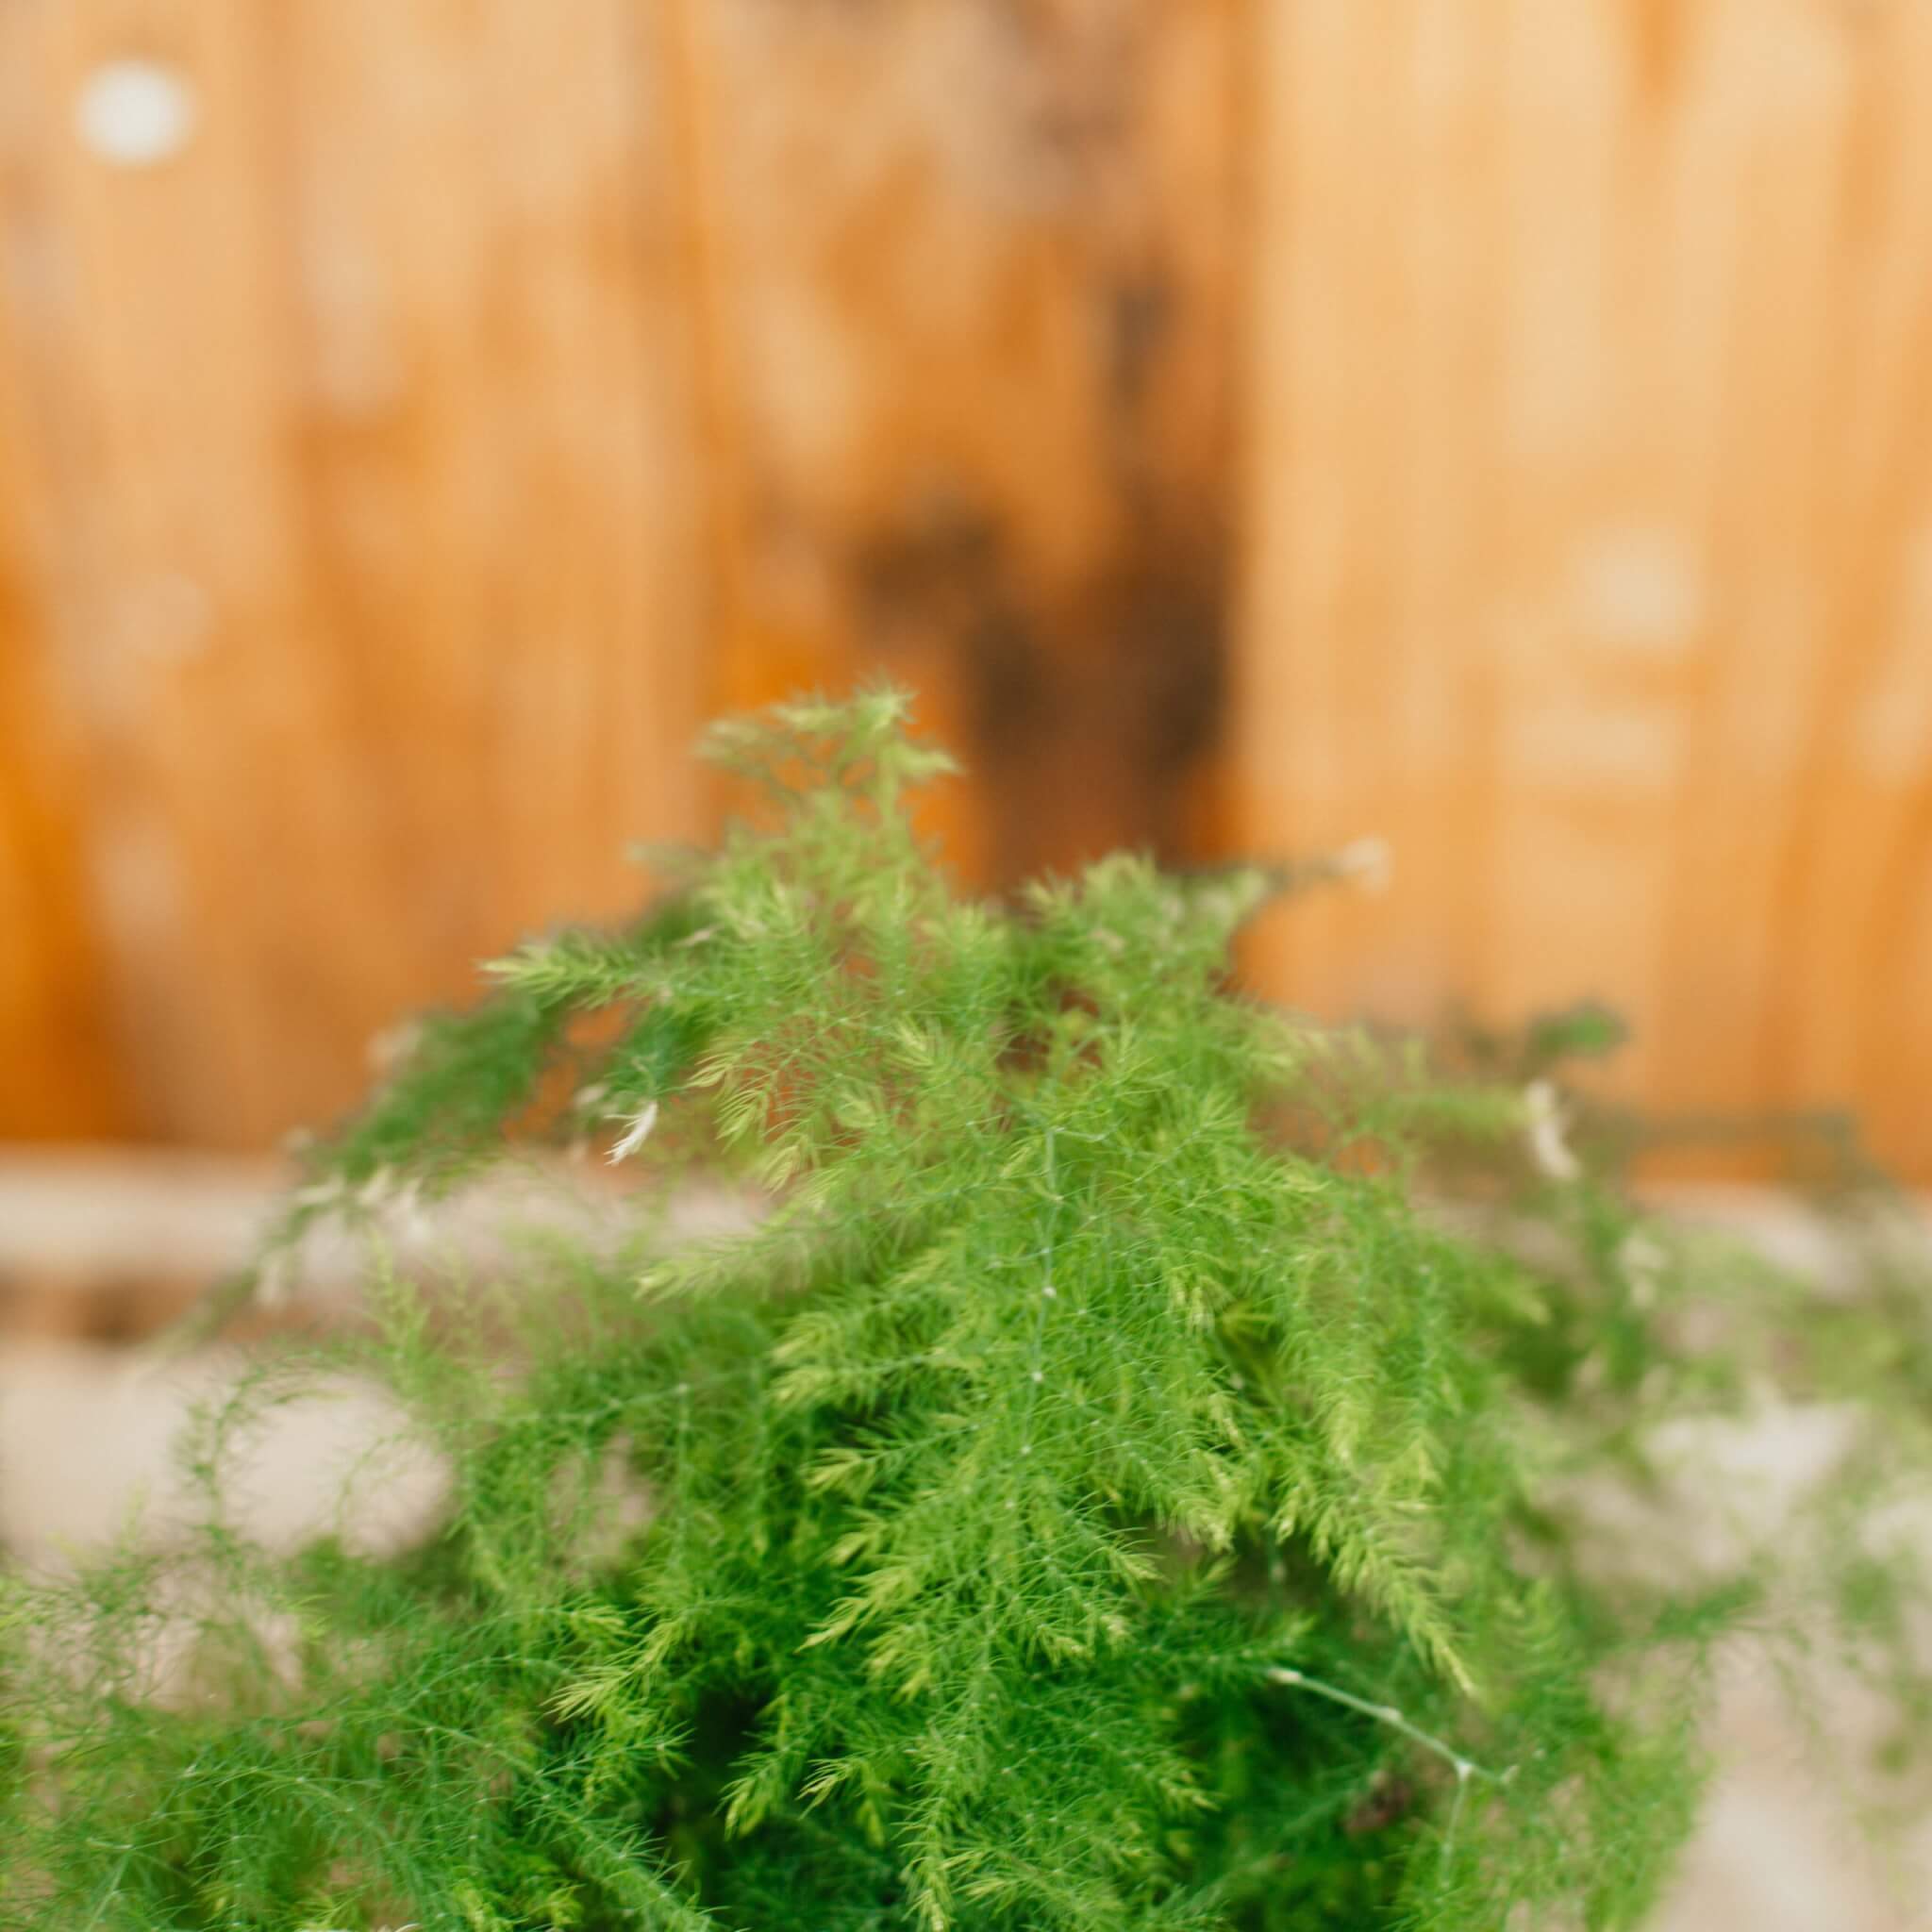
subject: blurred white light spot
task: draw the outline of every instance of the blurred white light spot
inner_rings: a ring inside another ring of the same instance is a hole
[[[1932,677],[1932,523],[1927,523],[1906,545],[1886,643],[1872,664],[1850,724],[1850,743],[1866,778],[1885,788],[1909,788],[1918,781],[1932,752],[1932,709],[1923,698]]]
[[[123,642],[139,655],[159,663],[184,662],[205,652],[212,639],[214,612],[211,597],[198,582],[185,575],[166,572],[153,575],[129,586],[124,594],[121,611]]]
[[[125,58],[104,63],[88,75],[77,99],[75,120],[80,138],[99,157],[123,167],[152,167],[177,155],[192,134],[197,112],[193,90],[180,74],[166,65],[145,58]]]
[[[1393,879],[1393,855],[1389,841],[1377,835],[1357,838],[1338,850],[1330,861],[1337,877],[1353,881],[1361,891],[1372,896],[1382,896],[1389,891]]]
[[[1582,621],[1608,641],[1640,649],[1672,650],[1689,643],[1702,615],[1702,591],[1696,569],[1684,545],[1667,531],[1641,528],[1610,528],[1596,533],[1575,562],[1575,591]]]

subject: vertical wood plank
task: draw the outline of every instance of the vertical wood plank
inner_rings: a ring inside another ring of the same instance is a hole
[[[325,662],[306,624],[275,436],[279,333],[261,271],[273,256],[274,214],[260,160],[265,106],[256,13],[215,4],[56,7],[30,0],[14,30],[36,109],[31,137],[46,175],[58,299],[46,307],[40,363],[55,383],[45,426],[82,561],[66,612],[68,674],[90,747],[97,894],[131,1082],[149,1125],[218,1141],[259,1132],[269,1108],[277,1015],[335,1001],[325,925],[290,935],[254,915],[284,880],[325,904],[332,894],[325,825],[338,787],[316,765],[348,740],[328,709]],[[85,147],[74,133],[75,102],[98,63],[133,53],[163,63],[193,87],[198,123],[184,153],[151,168],[122,167]],[[249,721],[240,738],[208,728],[210,712]]]
[[[1840,646],[1826,610],[1825,539],[1833,489],[1830,439],[1845,393],[1831,326],[1840,284],[1839,198],[1853,108],[1843,30],[1831,16],[1810,6],[1755,7],[1733,3],[1715,15],[1707,55],[1708,140],[1728,140],[1734,157],[1725,216],[1734,238],[1723,366],[1707,378],[1722,400],[1719,490],[1708,492],[1706,635],[1684,696],[1685,738],[1669,833],[1674,866],[1659,963],[1650,1087],[1657,1101],[1696,1110],[1761,1107],[1773,1098],[1761,1058],[1780,931],[1777,900],[1783,849],[1821,801],[1798,781],[1806,732]],[[1709,246],[1687,234],[1687,250]]]
[[[67,299],[42,319],[69,521],[87,554],[69,625],[94,799],[100,911],[144,1121],[155,1130],[209,1142],[244,1142],[341,1104],[363,1083],[362,1042],[402,1005],[470,987],[469,962],[534,920],[608,911],[636,891],[620,859],[626,836],[689,833],[702,812],[685,755],[701,700],[682,560],[673,275],[660,231],[665,183],[645,137],[649,53],[621,0],[586,11],[582,33],[555,35],[517,6],[260,8],[238,0],[24,0],[14,30],[28,63]],[[73,138],[72,103],[100,62],[133,52],[169,64],[195,92],[192,139],[159,166],[121,169]]]
[[[99,957],[86,891],[88,811],[81,760],[54,693],[58,567],[56,534],[47,527],[48,491],[34,463],[33,408],[16,316],[37,299],[38,235],[22,154],[9,136],[18,104],[6,95],[7,34],[0,25],[0,1138],[99,1138],[126,1130],[129,1118],[112,1027],[105,1013]]]
[[[476,7],[329,3],[292,8],[280,69],[288,105],[287,165],[296,213],[297,402],[305,524],[387,824],[384,851],[372,850],[413,952],[398,951],[395,972],[408,984],[460,985],[468,958],[534,922],[617,910],[640,890],[623,856],[627,839],[691,837],[705,814],[689,742],[709,702],[696,626],[702,575],[693,563],[697,453],[687,404],[687,334],[660,72],[639,12],[619,0],[582,8],[574,33],[512,0]]]
[[[1776,899],[1776,967],[1759,1057],[1765,1084],[1778,1104],[1857,1101],[1879,1147],[1916,1175],[1932,1174],[1932,1124],[1922,1099],[1932,1077],[1932,1029],[1924,991],[1932,982],[1932,125],[1924,107],[1932,84],[1932,12],[1897,7],[1860,17],[1850,31],[1856,142],[1837,183],[1840,244],[1829,275],[1839,298],[1829,352],[1836,379],[1820,432],[1823,506],[1819,680],[1786,782],[1798,802]]]
[[[1303,850],[1374,832],[1396,848],[1390,896],[1291,908],[1260,935],[1252,961],[1264,985],[1318,1008],[1428,1021],[1457,996],[1497,1020],[1594,992],[1631,1014],[1638,1039],[1615,1074],[1623,1090],[1661,1109],[1734,1113],[1845,1100],[1867,1107],[1883,1150],[1922,1171],[1932,1143],[1898,1070],[1927,1068],[1932,1027],[1922,995],[1932,865],[1926,646],[1932,313],[1924,101],[1932,83],[1932,19],[1921,8],[1825,9],[1792,0],[1503,0],[1493,8],[1307,3],[1263,12],[1251,463],[1238,758],[1250,843]],[[1457,99],[1480,100],[1499,146],[1457,133]]]
[[[1194,781],[1217,724],[1226,515],[1239,42],[1230,0],[993,8],[955,0],[907,9],[774,8],[754,0],[678,0],[673,10],[707,330],[704,354],[722,470],[713,505],[722,677],[733,703],[882,668],[920,689],[927,720],[963,742],[981,780],[934,819],[969,875],[1003,879],[1125,841],[1176,849],[1195,818]]]
[[[1501,364],[1497,564],[1488,616],[1499,693],[1492,797],[1494,842],[1481,898],[1486,920],[1481,973],[1472,995],[1486,1015],[1518,1017],[1569,996],[1614,997],[1647,1040],[1655,936],[1639,911],[1657,886],[1658,842],[1674,773],[1672,715],[1647,688],[1645,657],[1669,651],[1678,640],[1650,633],[1616,603],[1630,579],[1670,570],[1677,539],[1652,526],[1618,461],[1619,370],[1613,324],[1623,273],[1641,276],[1644,263],[1620,263],[1618,220],[1631,68],[1617,37],[1614,1],[1574,0],[1545,8],[1513,0],[1499,34],[1508,134],[1503,275],[1497,307]]]
[[[1270,852],[1318,850],[1367,836],[1387,841],[1397,858],[1392,889],[1379,900],[1335,894],[1276,913],[1258,936],[1255,960],[1272,985],[1320,1009],[1437,1013],[1450,986],[1466,987],[1481,967],[1483,922],[1468,908],[1490,824],[1486,790],[1496,756],[1491,619],[1502,408],[1498,305],[1505,211],[1497,6],[1312,3],[1258,13],[1266,106],[1259,125],[1255,219],[1260,248],[1250,343],[1244,621],[1233,707],[1248,844]]]

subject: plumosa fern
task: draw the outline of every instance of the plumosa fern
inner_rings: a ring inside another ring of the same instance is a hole
[[[565,1142],[600,1131],[638,1175],[625,1236],[532,1243],[489,1290],[404,1287],[373,1262],[374,1333],[266,1361],[197,1442],[208,1512],[188,1548],[119,1557],[69,1583],[16,1584],[8,1600],[5,1922],[49,1928],[644,1927],[677,1932],[1125,1932],[1630,1924],[1647,1905],[1693,1807],[1698,1706],[1712,1641],[1776,1587],[1759,1554],[1664,1584],[1586,1561],[1565,1497],[1576,1472],[1636,1471],[1649,1423],[1719,1403],[1746,1378],[1740,1358],[1674,1340],[1679,1265],[1595,1182],[1540,1177],[1519,1150],[1551,1124],[1509,1084],[1448,1080],[1414,1053],[1324,1031],[1229,991],[1228,941],[1270,887],[1259,873],[1176,878],[1120,857],[1002,909],[952,895],[909,828],[904,794],[946,763],[903,732],[903,701],[887,692],[724,724],[708,744],[769,806],[629,930],[549,938],[497,964],[491,1002],[427,1026],[387,1089],[323,1147],[264,1267],[295,1267],[309,1225],[401,1189],[441,1191],[501,1156],[508,1128]],[[389,1384],[449,1474],[438,1528],[398,1557],[328,1540],[276,1557],[226,1525],[223,1444],[259,1406],[343,1360]],[[694,1172],[753,1182],[763,1209],[737,1232],[667,1248],[652,1215]],[[1818,1342],[1797,1370],[1814,1393],[1838,1371],[1910,1384],[1921,1364]],[[1456,1235],[1413,1204],[1424,1190],[1475,1202],[1494,1238]],[[1896,1620],[1897,1598],[1849,1553],[1839,1571]]]

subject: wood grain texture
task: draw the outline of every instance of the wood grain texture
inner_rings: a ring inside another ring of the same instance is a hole
[[[710,506],[723,695],[739,705],[883,667],[922,691],[927,719],[960,742],[983,781],[935,820],[969,876],[998,882],[1126,842],[1182,848],[1218,716],[1228,501],[1241,10],[1228,0],[773,7],[764,0],[672,0],[688,176],[702,195],[692,217],[716,489]]]
[[[89,810],[79,754],[54,693],[57,674],[49,647],[59,575],[54,534],[47,526],[45,480],[31,464],[33,404],[25,380],[29,360],[8,337],[8,311],[0,305],[0,1139],[34,1134],[54,1138],[96,1138],[127,1131],[131,1117],[113,1040],[99,1023],[104,989],[87,888]],[[14,225],[18,178],[0,167],[0,258],[14,276],[32,275],[31,240]]]
[[[338,1106],[360,1082],[363,1041],[400,1008],[465,990],[474,961],[525,926],[625,904],[626,840],[703,834],[720,810],[686,756],[704,714],[882,669],[909,682],[974,770],[931,819],[968,878],[993,885],[1125,841],[1181,857],[1390,840],[1395,889],[1295,907],[1258,936],[1257,981],[1316,1009],[1429,1020],[1455,1003],[1502,1021],[1594,992],[1634,1018],[1622,1090],[1670,1110],[1861,1107],[1887,1155],[1932,1169],[1932,7],[1907,0],[0,0],[0,1134],[142,1133],[243,1145]],[[75,136],[75,102],[102,62],[135,55],[184,76],[198,111],[179,155],[118,167]]]
[[[35,673],[58,657],[85,833],[32,822],[34,878],[83,878],[102,983],[79,1002],[146,1132],[242,1144],[341,1104],[361,1079],[363,1038],[396,1010],[467,988],[471,962],[527,925],[624,903],[625,839],[691,836],[717,810],[688,759],[703,714],[881,668],[911,681],[979,772],[934,815],[967,874],[990,882],[1130,841],[1180,852],[1208,805],[1227,561],[1240,13],[1236,0],[870,7],[699,0],[0,0],[0,55],[15,95],[0,141],[46,285],[0,284],[9,360],[32,367],[31,508],[65,546],[64,592],[8,619],[6,649]],[[193,89],[192,138],[158,166],[116,167],[75,135],[75,102],[103,61],[156,59]],[[0,1004],[0,1044],[47,1029],[47,993],[23,986]],[[54,1062],[23,1079],[16,1130],[51,1129]],[[47,738],[47,695],[23,705],[22,737]],[[37,948],[66,947],[37,905]]]
[[[1268,116],[1259,132],[1244,621],[1236,689],[1241,823],[1257,843],[1306,849],[1373,832],[1395,848],[1393,891],[1281,913],[1251,956],[1264,984],[1322,1010],[1433,1019],[1454,1001],[1499,1020],[1596,993],[1630,1015],[1637,1038],[1614,1074],[1623,1090],[1663,1110],[1741,1112],[1857,1103],[1883,1153],[1917,1174],[1932,1168],[1932,1117],[1920,1099],[1932,1066],[1932,482],[1926,416],[1932,377],[1931,10],[1912,5],[1835,8],[1802,0],[1313,0],[1262,16]]]
[[[40,431],[79,561],[59,633],[83,741],[111,1027],[145,1128],[208,1143],[246,1143],[341,1105],[364,1081],[363,1041],[405,1005],[470,989],[472,962],[535,921],[611,910],[637,891],[622,862],[628,835],[688,836],[703,817],[684,753],[701,709],[680,493],[691,451],[678,417],[678,275],[669,244],[667,159],[653,150],[652,55],[624,5],[584,5],[571,35],[525,6],[254,5],[251,0],[8,0],[2,60],[26,80],[8,144],[29,155],[52,290],[22,314],[47,393]],[[197,125],[181,154],[148,169],[117,168],[73,137],[72,103],[99,62],[132,52],[166,62],[194,88]]]

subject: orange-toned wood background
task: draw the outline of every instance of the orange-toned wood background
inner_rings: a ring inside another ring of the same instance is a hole
[[[1497,1019],[1597,993],[1634,1019],[1626,1090],[1672,1108],[1858,1104],[1894,1161],[1932,1174],[1932,4],[1900,0],[0,0],[0,1133],[255,1144],[354,1091],[368,1035],[403,1006],[462,991],[473,961],[532,923],[612,910],[636,891],[626,841],[702,833],[716,810],[685,755],[704,715],[879,665],[910,681],[976,770],[944,824],[968,873],[995,881],[1129,839],[1177,856],[1389,840],[1395,885],[1283,911],[1249,954],[1262,983],[1318,1008],[1429,1019],[1453,998]],[[75,102],[106,60],[156,60],[192,87],[197,114],[178,155],[119,166],[76,133]]]

